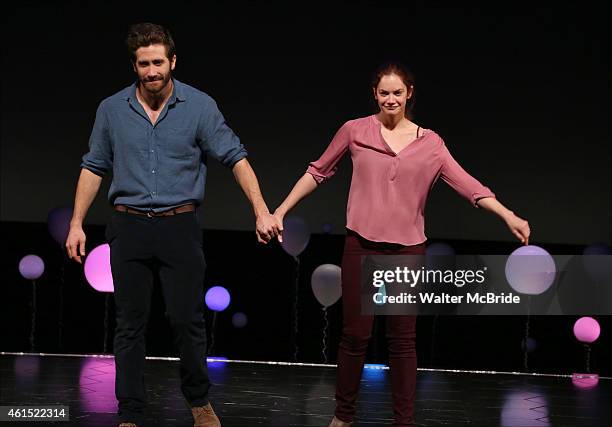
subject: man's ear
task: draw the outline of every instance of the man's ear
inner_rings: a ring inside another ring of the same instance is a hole
[[[170,65],[171,70],[172,72],[175,68],[176,64],[176,55],[173,55],[172,60],[171,58]]]

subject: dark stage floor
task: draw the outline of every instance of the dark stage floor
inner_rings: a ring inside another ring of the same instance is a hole
[[[498,426],[603,426],[612,424],[610,413],[612,380],[602,378],[596,387],[584,390],[573,385],[570,377],[560,377],[419,370],[416,413],[417,425],[428,426],[451,425]],[[335,369],[321,366],[296,366],[227,362],[209,362],[210,373],[214,386],[211,390],[211,399],[224,427],[241,426],[327,426],[333,412],[333,403]],[[96,426],[113,426],[117,422],[114,392],[114,360],[110,358],[54,356],[1,355],[0,360],[0,405],[41,405],[60,404],[69,406],[71,422],[53,425]],[[150,399],[147,426],[192,426],[190,413],[181,396],[178,377],[178,362],[173,360],[147,360],[146,380]],[[391,411],[388,369],[365,369],[356,425],[377,426],[391,424]]]

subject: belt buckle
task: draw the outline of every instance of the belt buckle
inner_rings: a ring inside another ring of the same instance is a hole
[[[152,211],[148,211],[146,215],[148,216],[146,217],[152,218],[154,216],[154,212],[151,210]]]

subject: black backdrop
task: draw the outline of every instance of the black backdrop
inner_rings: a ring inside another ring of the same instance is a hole
[[[96,107],[103,98],[130,84],[134,77],[122,42],[129,23],[151,20],[169,26],[179,49],[176,77],[212,95],[246,146],[271,208],[278,204],[311,160],[316,159],[343,121],[374,112],[368,85],[371,69],[390,56],[410,64],[417,76],[416,122],[441,134],[460,163],[497,193],[501,201],[531,222],[534,242],[554,253],[580,253],[584,244],[611,241],[611,151],[609,139],[607,9],[566,2],[536,6],[513,2],[466,6],[428,2],[428,6],[380,7],[373,2],[341,3],[333,8],[312,3],[206,2],[135,3],[131,6],[117,2],[41,4],[26,1],[3,12],[2,122],[0,220],[3,246],[2,351],[28,350],[29,284],[19,277],[16,266],[23,254],[36,253],[45,258],[47,269],[39,284],[38,351],[102,352],[105,297],[88,288],[79,265],[67,263],[46,231],[45,219],[49,209],[72,203],[80,158],[84,154]],[[211,163],[206,199],[201,210],[209,269],[205,285],[223,284],[233,292],[233,305],[218,317],[217,352],[230,357],[291,360],[293,262],[277,245],[259,248],[253,240],[251,212],[230,173]],[[432,336],[433,318],[423,317],[419,323],[419,355],[421,366],[521,370],[524,318],[439,318]],[[319,263],[340,263],[345,208],[351,165],[345,159],[337,176],[294,211],[308,221],[315,235],[302,257],[298,340],[301,360],[320,361],[322,316],[308,286],[310,274]],[[472,208],[442,184],[435,187],[427,208],[427,234],[433,241],[445,240],[463,252],[508,253],[518,246],[499,220]],[[571,334],[572,317],[534,318],[531,329],[540,346],[531,357],[533,369],[549,372],[580,371],[582,350]],[[158,292],[149,330],[149,355],[174,354]],[[105,201],[108,180],[87,217],[88,249],[103,242],[103,227],[111,211]],[[603,332],[593,357],[599,373],[610,372],[602,361],[609,359],[609,318],[600,318]],[[334,359],[339,329],[339,307],[330,310],[330,360]],[[65,284],[63,343],[58,346],[58,291],[62,276]],[[249,325],[241,331],[231,327],[230,316],[236,310],[249,314]],[[381,333],[370,351],[370,361],[385,360]],[[334,226],[332,235],[320,233],[326,222]],[[112,302],[109,328],[112,336]]]
[[[279,204],[310,161],[317,159],[343,121],[375,112],[368,85],[371,72],[380,61],[393,56],[411,65],[417,76],[416,122],[440,133],[460,163],[496,193],[510,208],[529,219],[537,242],[587,244],[611,240],[611,152],[608,123],[607,13],[589,4],[557,2],[549,6],[504,1],[476,6],[444,6],[439,2],[428,2],[427,8],[411,1],[407,7],[376,7],[374,2],[340,3],[333,8],[314,3],[218,2],[176,2],[164,3],[74,2],[42,5],[26,2],[20,8],[3,13],[5,41],[2,87],[2,201],[0,220],[42,222],[51,208],[72,203],[80,158],[84,154],[97,103],[134,81],[134,75],[123,44],[128,24],[148,20],[167,25],[173,31],[178,53],[176,77],[212,95],[246,146],[271,209]],[[495,218],[477,211],[440,182],[434,190],[427,209],[427,233],[430,238],[510,241],[514,239]],[[254,222],[246,201],[228,171],[212,162],[202,217],[205,229],[251,230]],[[333,225],[334,234],[343,232],[351,163],[345,159],[337,176],[294,211],[305,218],[316,232],[326,223]],[[108,179],[88,218],[91,223],[104,224],[109,212],[106,199]]]

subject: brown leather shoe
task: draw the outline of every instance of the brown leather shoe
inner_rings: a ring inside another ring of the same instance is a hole
[[[222,427],[219,419],[216,415],[210,403],[206,404],[208,405],[197,407],[192,407],[191,409],[194,420],[194,427]]]
[[[336,417],[334,416],[332,420],[329,425],[329,427],[348,427],[352,425],[352,423],[349,423],[342,421]]]
[[[334,417],[329,425],[329,427],[349,427],[349,426],[354,423],[346,423],[343,421],[335,417]]]

